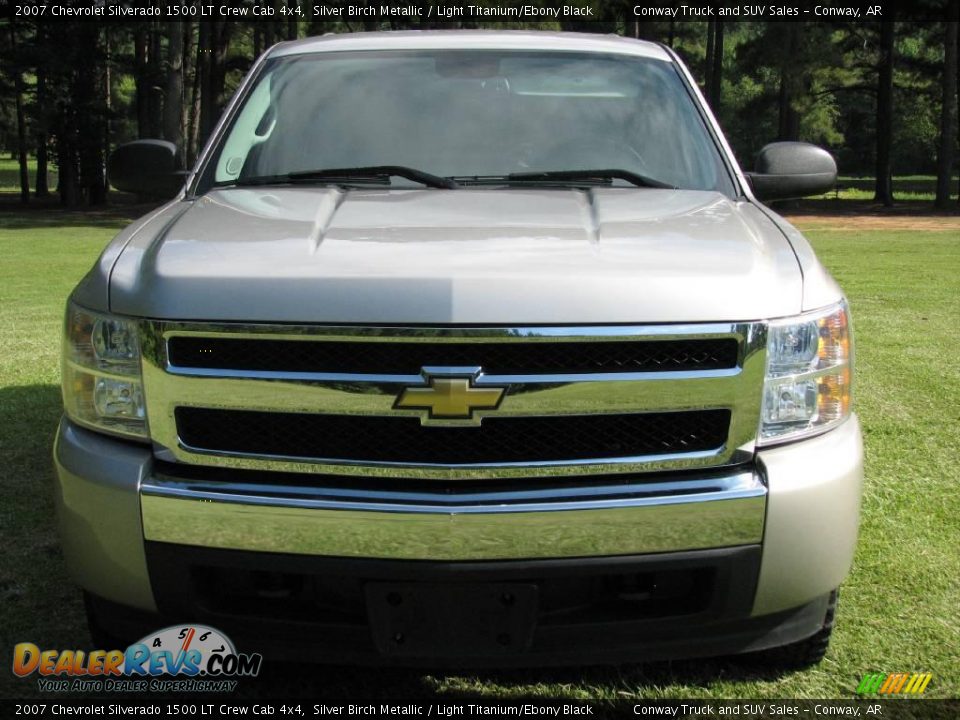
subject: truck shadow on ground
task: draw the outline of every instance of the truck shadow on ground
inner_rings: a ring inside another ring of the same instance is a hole
[[[636,697],[648,690],[672,686],[687,689],[686,695],[709,689],[717,683],[751,681],[777,681],[789,674],[788,670],[757,658],[745,656],[635,664],[483,671],[420,670],[389,668],[350,668],[322,665],[309,666],[280,663],[265,663],[260,677],[240,684],[237,695],[243,697],[305,697],[342,699],[356,702],[357,697],[368,699],[421,698],[438,697],[452,700],[465,697],[561,699],[565,698],[621,700]]]

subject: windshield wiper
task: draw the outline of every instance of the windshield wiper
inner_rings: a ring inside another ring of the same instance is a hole
[[[294,172],[286,174],[240,178],[223,184],[240,186],[251,185],[288,184],[318,182],[333,184],[368,183],[389,184],[391,176],[401,177],[433,188],[454,189],[460,186],[453,180],[413,168],[401,166],[367,166],[351,168],[336,168]]]
[[[537,171],[533,172],[513,173],[507,175],[457,176],[451,177],[460,185],[484,185],[537,184],[555,186],[564,186],[572,184],[585,185],[611,185],[614,179],[623,180],[636,186],[663,189],[678,189],[676,185],[669,184],[654,178],[623,169],[599,169],[589,170]]]
[[[506,180],[511,182],[568,181],[603,182],[608,183],[615,179],[622,180],[636,186],[663,189],[678,189],[675,185],[670,184],[645,175],[622,169],[593,169],[586,170],[541,171],[535,172],[512,173],[506,176]]]

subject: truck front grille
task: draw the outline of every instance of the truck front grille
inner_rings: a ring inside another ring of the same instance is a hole
[[[482,367],[486,373],[508,375],[649,372],[712,370],[736,367],[739,347],[735,338],[585,342],[553,342],[541,340],[529,342],[370,342],[172,337],[168,348],[170,364],[181,367],[210,368],[246,371],[371,374],[418,374],[423,366],[461,366]]]
[[[148,421],[156,455],[162,461],[285,473],[310,473],[326,476],[459,481],[492,481],[536,477],[598,476],[736,465],[751,460],[757,430],[765,364],[766,326],[761,322],[639,326],[442,328],[285,325],[143,321],[140,330]],[[429,387],[423,407],[403,400],[412,389],[421,400]],[[493,402],[483,388],[502,390]]]
[[[316,458],[354,462],[372,461],[388,463],[456,465],[571,461],[684,453],[715,450],[723,445],[728,435],[730,414],[728,410],[546,417],[490,417],[477,427],[424,427],[416,417],[382,417],[238,411],[182,407],[175,411],[180,440],[190,448],[217,453],[248,453],[291,458]]]

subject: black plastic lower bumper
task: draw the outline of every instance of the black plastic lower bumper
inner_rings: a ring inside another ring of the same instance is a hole
[[[652,555],[551,560],[444,563],[346,559],[215,550],[161,543],[146,544],[152,586],[162,617],[148,617],[99,601],[93,606],[104,622],[126,637],[139,637],[164,624],[187,622],[208,624],[228,634],[241,652],[262,652],[267,658],[350,664],[464,667],[574,665],[733,654],[804,640],[822,627],[827,597],[790,611],[751,619],[750,615],[760,562],[760,546]]]

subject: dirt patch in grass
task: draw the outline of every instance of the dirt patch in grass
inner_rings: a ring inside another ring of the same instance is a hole
[[[953,202],[947,209],[935,209],[931,202],[901,201],[888,208],[873,201],[853,200],[804,200],[773,207],[782,215],[802,228],[829,230],[866,232],[875,230],[953,232],[960,231],[960,206]]]
[[[911,230],[926,231],[960,232],[960,216],[949,215],[941,216],[867,215],[832,215],[788,214],[786,219],[804,229],[823,229],[847,231],[859,231],[886,230],[907,231]]]

